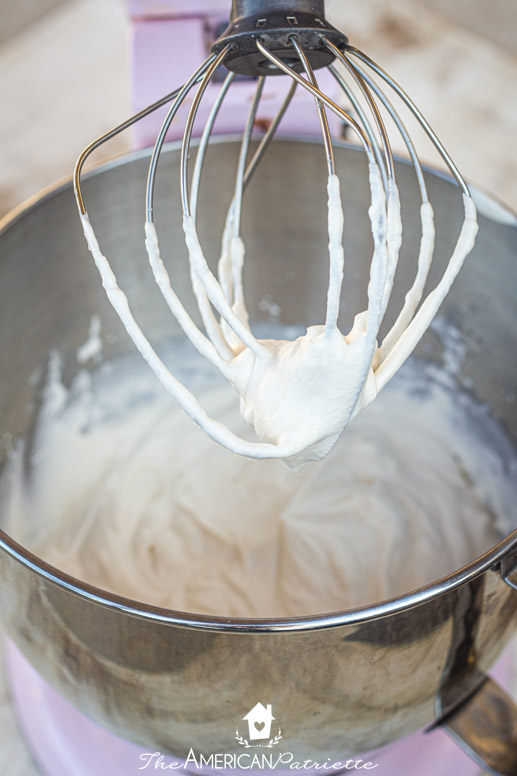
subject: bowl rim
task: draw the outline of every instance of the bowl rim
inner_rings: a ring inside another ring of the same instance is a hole
[[[209,631],[250,633],[305,632],[354,625],[400,613],[424,604],[473,580],[492,569],[502,575],[503,562],[512,555],[517,556],[517,528],[489,550],[460,569],[432,583],[400,596],[358,608],[319,614],[285,618],[241,618],[195,614],[151,605],[121,596],[96,587],[74,577],[49,564],[16,541],[0,528],[0,549],[30,572],[34,572],[38,577],[88,602],[146,620],[170,626]],[[24,216],[47,200],[73,187],[72,176],[66,176],[23,202],[0,219],[0,236]],[[122,154],[89,169],[84,175],[84,179],[96,176],[150,155],[152,150],[147,148]],[[281,136],[276,142],[295,142],[322,144],[319,138],[300,136]],[[425,172],[455,185],[454,179],[446,173],[423,164]],[[490,199],[516,218],[517,227],[517,214],[490,194],[483,192]],[[334,146],[362,153],[360,148],[342,141],[336,141]],[[181,142],[175,141],[163,147],[166,154],[181,149]],[[222,135],[213,139],[215,143],[236,142],[236,136]],[[410,164],[409,160],[397,158],[398,163]]]

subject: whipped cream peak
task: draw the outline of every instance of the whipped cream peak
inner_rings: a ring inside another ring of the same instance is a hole
[[[363,376],[354,369],[361,361],[358,355],[365,342],[365,336],[347,339],[335,328],[329,329],[323,325],[310,326],[305,335],[293,341],[281,340],[260,340],[268,356],[257,356],[246,349],[235,361],[235,377],[230,381],[241,397],[241,414],[245,421],[254,428],[259,437],[281,449],[291,468],[297,469],[309,460],[319,460],[330,452],[349,419],[351,409],[363,387]],[[300,417],[301,406],[304,413],[302,424]],[[373,380],[373,372],[368,375]],[[303,456],[297,455],[301,449]]]

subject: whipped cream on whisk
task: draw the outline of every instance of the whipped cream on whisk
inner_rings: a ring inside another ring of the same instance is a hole
[[[209,436],[233,452],[252,458],[282,458],[295,472],[328,454],[349,422],[374,399],[412,352],[433,319],[472,246],[477,232],[476,211],[472,199],[464,194],[465,219],[457,245],[440,282],[419,307],[433,254],[434,242],[433,209],[427,200],[421,206],[422,236],[415,279],[396,322],[380,344],[377,339],[393,286],[402,236],[399,194],[394,179],[389,179],[386,193],[379,167],[373,161],[369,165],[371,200],[369,214],[374,244],[368,291],[368,309],[357,314],[352,329],[344,335],[337,325],[344,270],[343,233],[344,220],[338,176],[330,175],[328,183],[329,281],[325,322],[308,327],[306,334],[294,340],[257,340],[250,327],[245,305],[242,278],[245,248],[240,237],[232,233],[234,213],[230,205],[217,279],[209,268],[199,241],[193,216],[184,217],[184,230],[189,256],[192,282],[207,334],[197,327],[172,288],[160,251],[154,223],[146,222],[146,247],[155,278],[169,307],[193,345],[228,379],[239,397],[242,416],[255,431],[259,441],[248,440],[232,432],[226,425],[208,415],[197,399],[163,363],[133,317],[128,302],[98,244],[87,214],[82,216],[84,232],[108,296],[132,340],[170,394]]]

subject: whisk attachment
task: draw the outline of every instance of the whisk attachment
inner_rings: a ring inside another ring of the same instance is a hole
[[[282,458],[295,470],[327,455],[350,420],[369,404],[410,355],[431,322],[472,247],[477,233],[476,212],[468,187],[448,153],[412,100],[385,71],[324,20],[322,0],[234,0],[229,28],[214,45],[212,53],[183,87],[167,97],[172,103],[151,155],[146,194],[146,246],[152,271],[168,307],[198,351],[229,380],[240,398],[241,414],[258,435],[258,441],[244,440],[207,415],[194,397],[163,364],[135,320],[127,300],[97,242],[84,207],[80,179],[83,162],[96,147],[161,105],[162,100],[92,143],[78,159],[74,181],[85,234],[110,299],[135,344],[170,393],[209,436],[235,452],[254,458]],[[245,190],[268,148],[297,88],[306,89],[314,98],[320,121],[328,173],[329,281],[325,321],[309,326],[305,335],[293,341],[258,339],[249,324],[243,279],[245,252],[241,229]],[[334,112],[352,131],[364,151],[371,192],[370,220],[374,246],[370,272],[367,310],[358,311],[351,330],[344,334],[337,328],[345,265],[343,243],[344,221],[327,110]],[[245,124],[232,195],[221,242],[221,252],[216,274],[208,266],[197,231],[197,208],[204,161],[219,111],[239,73],[254,74],[258,82]],[[186,121],[181,154],[180,191],[192,284],[204,329],[197,327],[175,292],[161,255],[154,219],[154,193],[157,170],[167,131],[190,91],[197,88]],[[435,229],[433,212],[417,150],[398,110],[397,102],[409,110],[422,126],[456,181],[464,200],[465,218],[456,246],[438,285],[424,299],[424,292],[434,254]],[[421,239],[414,280],[393,325],[380,343],[379,334],[392,292],[402,241],[401,210],[390,132],[399,132],[407,148],[420,190]],[[291,80],[283,105],[251,155],[251,143],[268,77],[283,74]],[[189,164],[194,126],[206,90],[223,64],[228,70],[201,135],[192,176]],[[320,89],[317,70],[326,64],[352,108],[349,112]]]

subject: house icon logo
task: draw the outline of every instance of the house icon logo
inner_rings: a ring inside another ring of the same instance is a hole
[[[270,738],[271,728],[272,721],[275,719],[272,713],[270,704],[265,707],[260,702],[242,719],[247,720],[249,728],[249,736],[250,740],[261,740]]]
[[[247,722],[248,729],[246,735],[241,735],[238,727],[235,736],[239,743],[247,748],[258,747],[264,747],[271,748],[279,742],[282,737],[282,732],[279,727],[276,735],[272,737],[272,724],[275,719],[272,712],[272,707],[270,703],[266,706],[259,702],[243,717],[243,721]]]

